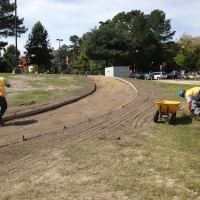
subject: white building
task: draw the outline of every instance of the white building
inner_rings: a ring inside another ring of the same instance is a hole
[[[105,76],[116,77],[124,77],[128,78],[130,74],[130,67],[128,66],[114,66],[110,67],[106,67],[105,70]]]

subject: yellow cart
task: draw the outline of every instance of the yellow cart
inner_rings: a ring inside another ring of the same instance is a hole
[[[167,119],[168,117],[168,120],[169,124],[173,124],[173,123],[176,119],[176,113],[177,111],[180,107],[180,102],[178,101],[161,100],[160,100],[156,100],[158,101],[155,101],[157,109],[154,114],[153,121],[156,123],[163,118]]]

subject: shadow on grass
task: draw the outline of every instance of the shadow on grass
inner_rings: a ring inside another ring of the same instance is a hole
[[[35,123],[39,122],[36,120],[27,120],[25,121],[20,121],[12,123],[7,123],[3,126],[23,126]]]
[[[185,125],[192,124],[192,118],[191,117],[187,115],[182,115],[184,116],[181,116],[177,118],[176,117],[175,125],[179,125],[177,124],[181,125]]]
[[[188,115],[184,114],[180,115],[182,116],[176,117],[176,118],[173,122],[172,121],[170,125],[188,125],[192,124],[192,118]],[[168,118],[164,119],[163,119],[159,121],[158,120],[158,124],[163,124],[168,123]]]

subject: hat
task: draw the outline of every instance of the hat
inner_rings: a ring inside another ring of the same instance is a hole
[[[186,90],[180,90],[182,91],[178,91],[180,92],[178,93],[180,97],[184,97],[184,91]]]

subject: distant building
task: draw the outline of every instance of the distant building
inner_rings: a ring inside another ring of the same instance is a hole
[[[116,77],[127,77],[127,79],[130,75],[130,67],[128,66],[114,66],[110,67],[106,67],[105,70],[105,76]]]
[[[29,72],[27,59],[26,58],[25,56],[20,56],[20,60],[21,64],[17,65],[26,72]]]
[[[52,48],[52,52],[49,54],[53,55],[53,59],[56,59],[57,58],[56,53],[57,55],[57,50],[53,50]]]
[[[27,72],[27,73],[32,71],[33,69],[33,65],[28,66],[28,62],[25,56],[21,56],[19,57],[20,61],[20,64],[17,66],[20,68],[26,72]],[[52,59],[56,59],[56,56],[57,50],[51,50],[53,51],[49,54],[52,54],[54,58]]]

